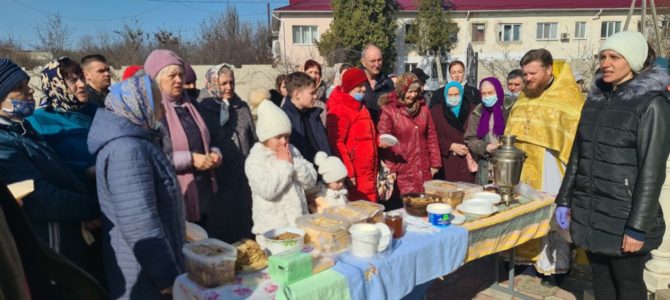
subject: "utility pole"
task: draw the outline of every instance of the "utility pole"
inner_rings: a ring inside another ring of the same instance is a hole
[[[654,0],[648,0],[650,4],[652,15],[654,34],[656,38],[657,46],[658,53],[662,56],[663,51],[662,44],[662,39],[659,33],[658,26],[658,20],[656,8]],[[643,35],[647,36],[646,29],[646,22],[647,0],[641,0],[641,31]],[[627,31],[628,30],[633,13],[635,8],[635,4],[637,0],[631,0],[631,3],[623,31]]]

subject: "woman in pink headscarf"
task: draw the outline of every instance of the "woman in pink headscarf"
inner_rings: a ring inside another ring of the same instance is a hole
[[[162,121],[163,143],[163,148],[175,167],[185,204],[187,220],[201,224],[206,224],[207,209],[213,194],[217,189],[216,180],[212,170],[221,164],[221,155],[219,150],[210,146],[210,135],[205,124],[197,110],[183,90],[184,78],[184,61],[173,52],[169,50],[158,49],[151,52],[144,64],[144,70],[157,84],[162,95],[165,117]]]

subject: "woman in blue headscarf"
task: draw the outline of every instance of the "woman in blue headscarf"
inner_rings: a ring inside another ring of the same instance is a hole
[[[171,287],[176,277],[183,272],[182,246],[185,242],[185,221],[184,206],[174,168],[162,150],[159,120],[164,114],[161,94],[147,75],[139,77],[133,77],[112,86],[105,102],[106,109],[96,112],[88,139],[88,147],[91,153],[97,154],[96,168],[99,200],[103,218],[104,245],[103,260],[109,293],[112,299],[162,299],[171,292]]]
[[[482,98],[482,103],[476,106],[472,112],[468,120],[468,125],[465,135],[465,140],[473,157],[478,163],[478,169],[476,183],[482,185],[489,184],[492,179],[492,164],[489,164],[489,160],[495,152],[499,143],[499,137],[503,135],[505,127],[505,123],[509,110],[504,106],[505,98],[504,90],[499,80],[494,77],[489,77],[481,80],[479,87]]]
[[[443,170],[442,175],[437,176],[449,181],[460,181],[472,183],[475,179],[475,174],[468,166],[468,161],[472,162],[468,147],[465,145],[464,135],[468,125],[468,118],[474,106],[463,97],[464,89],[460,82],[452,81],[445,86],[443,92],[445,100],[438,103],[434,103],[430,109],[432,117],[437,129]]]

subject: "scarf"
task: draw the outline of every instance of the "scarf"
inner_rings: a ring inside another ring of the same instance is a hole
[[[153,130],[157,130],[159,126],[159,120],[155,112],[155,106],[151,80],[147,74],[139,77],[132,77],[120,83],[112,85],[110,92],[105,101],[105,107],[115,114],[125,118],[138,125]]]
[[[450,81],[444,88],[443,95],[444,99],[443,108],[443,114],[448,123],[454,128],[462,132],[465,132],[464,126],[466,122],[469,115],[468,103],[463,96],[464,91],[463,86],[459,83],[454,81]],[[450,106],[447,102],[448,95],[448,91],[451,87],[455,87],[459,89],[460,99],[459,104],[455,106]]]
[[[489,77],[482,79],[479,86],[481,91],[482,83],[487,82],[491,83],[495,89],[498,100],[491,108],[487,107],[482,104],[481,116],[477,130],[477,138],[482,139],[490,132],[490,118],[493,114],[493,123],[494,123],[492,131],[493,135],[497,136],[501,136],[504,134],[505,126],[505,121],[502,109],[504,98],[504,91],[499,80],[494,77]]]
[[[170,138],[174,152],[181,151],[190,151],[187,137],[174,107],[172,103],[176,103],[188,111],[199,128],[205,150],[205,154],[209,156],[210,142],[210,137],[209,132],[205,124],[200,115],[184,93],[180,98],[176,98],[167,93],[162,93],[163,101],[163,105],[166,112],[165,116],[168,126],[170,134]],[[193,172],[186,172],[177,175],[186,206],[187,221],[200,221],[199,196]],[[211,171],[212,188],[215,193],[217,190],[216,178],[213,171]]]
[[[85,105],[76,99],[75,95],[69,91],[66,83],[60,71],[61,58],[51,62],[44,67],[41,72],[42,90],[45,96],[41,101],[39,106],[45,108],[50,108],[56,111],[64,112],[71,111],[75,111],[80,109]]]
[[[219,64],[207,70],[206,74],[205,75],[205,89],[209,92],[212,97],[220,97],[220,94],[218,86],[218,73],[219,69],[225,64]]]

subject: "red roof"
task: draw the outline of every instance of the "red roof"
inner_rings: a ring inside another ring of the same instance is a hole
[[[453,10],[459,11],[496,10],[513,10],[538,9],[628,9],[630,5],[631,0],[518,0],[514,1],[508,0],[489,0],[485,1],[473,0],[452,0]],[[331,11],[330,0],[290,0],[289,5],[275,9],[281,11],[287,12],[294,11]],[[415,0],[397,0],[399,10],[416,10]],[[654,2],[658,8],[670,8],[670,0],[658,0]],[[641,2],[638,0],[637,7],[640,8]]]

